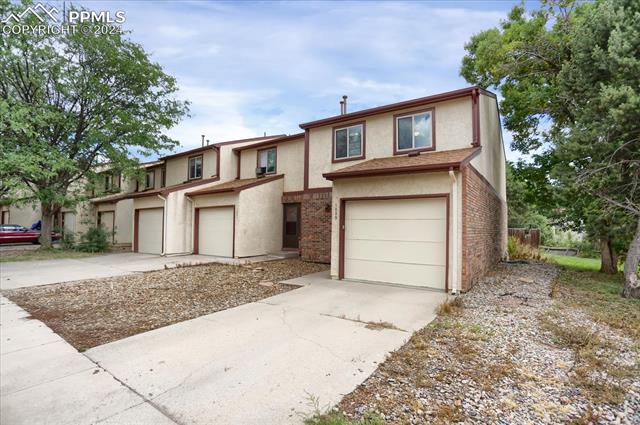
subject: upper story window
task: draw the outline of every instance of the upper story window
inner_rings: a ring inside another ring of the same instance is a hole
[[[203,166],[203,159],[202,155],[198,155],[200,156],[190,157],[188,161],[188,178],[189,180],[202,178]]]
[[[396,129],[394,151],[396,153],[401,153],[410,151],[431,150],[435,149],[434,139],[433,116],[433,109],[428,110],[415,113],[399,115],[395,116],[395,127]]]
[[[104,177],[104,187],[105,191],[109,191],[112,190],[113,186],[113,176],[110,174],[106,174]]]
[[[265,149],[258,151],[257,162],[258,162],[257,166],[262,174],[271,174],[276,173],[277,155],[276,146],[271,148]]]
[[[334,142],[333,151],[333,161],[336,162],[350,160],[360,159],[364,158],[364,145],[365,141],[364,132],[364,123],[360,123],[344,127],[333,128],[334,133],[333,138]]]
[[[154,188],[155,184],[155,170],[149,170],[151,171],[147,171],[145,181],[145,189],[150,189]]]

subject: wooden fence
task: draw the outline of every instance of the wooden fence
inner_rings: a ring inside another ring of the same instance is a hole
[[[516,236],[521,243],[528,245],[534,248],[538,248],[540,244],[540,229],[516,228],[508,228],[508,237]]]

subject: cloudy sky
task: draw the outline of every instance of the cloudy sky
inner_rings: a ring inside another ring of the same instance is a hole
[[[244,2],[226,3],[203,1],[82,1],[83,5],[93,10],[124,10],[126,14],[125,28],[131,31],[131,38],[140,43],[166,71],[177,78],[181,88],[180,96],[191,101],[191,116],[167,133],[180,141],[183,149],[199,146],[201,133],[214,142],[268,134],[300,132],[299,123],[338,114],[340,96],[349,95],[349,110],[352,111],[464,87],[470,85],[458,74],[465,43],[475,33],[498,24],[515,2],[507,1],[482,2],[478,1],[385,3],[381,2]],[[505,142],[511,138],[505,132]],[[510,159],[518,158],[510,153]]]

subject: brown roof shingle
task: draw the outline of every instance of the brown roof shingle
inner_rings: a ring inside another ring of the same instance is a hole
[[[350,177],[359,177],[405,173],[431,171],[445,171],[451,168],[458,169],[460,165],[469,161],[480,152],[481,147],[471,147],[461,149],[429,152],[414,156],[398,156],[379,158],[369,160],[331,172],[322,174],[326,179],[331,180]]]
[[[230,192],[238,192],[245,189],[263,184],[283,178],[283,173],[278,175],[257,178],[239,179],[230,181],[211,187],[187,193],[188,196],[195,196],[212,194]]]

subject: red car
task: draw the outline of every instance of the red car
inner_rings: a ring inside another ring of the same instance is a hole
[[[0,244],[17,243],[30,243],[37,244],[39,243],[40,231],[34,230],[33,231],[19,225],[9,224],[0,225]],[[59,239],[59,235],[52,233],[52,239]]]

